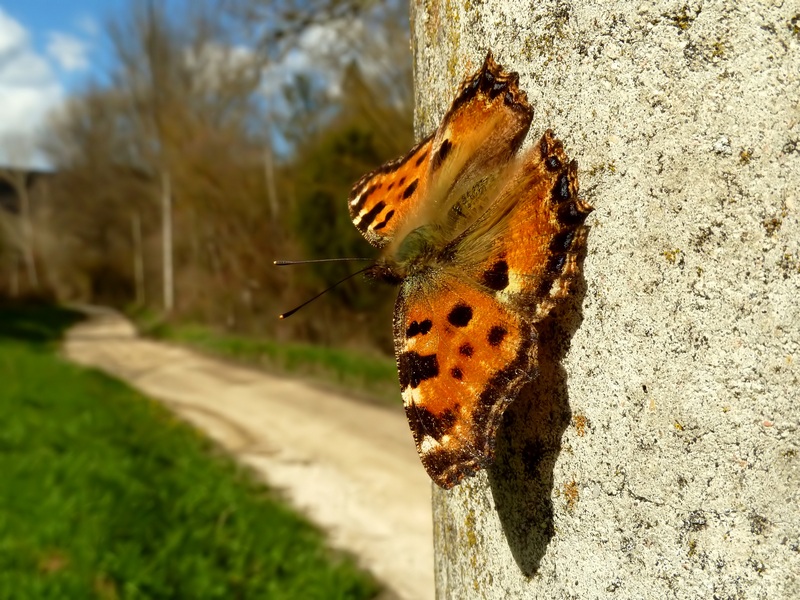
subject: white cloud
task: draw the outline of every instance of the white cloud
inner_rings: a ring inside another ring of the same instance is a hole
[[[284,55],[279,63],[274,64],[267,68],[263,75],[263,88],[267,97],[274,96],[284,85],[291,85],[298,75],[309,77],[320,83],[327,94],[334,99],[341,94],[341,80],[345,67],[355,56],[349,36],[358,35],[362,28],[362,22],[357,21],[332,21],[322,25],[313,25],[305,29],[299,38],[297,46]]]
[[[64,90],[47,60],[34,50],[29,34],[23,26],[0,8],[0,163],[4,164],[34,161],[41,165],[41,157],[22,156],[23,148],[31,144],[43,124],[48,113],[63,102]]]
[[[90,37],[95,37],[99,34],[100,28],[96,20],[91,15],[85,15],[76,20],[76,25],[79,30]]]
[[[217,43],[206,43],[198,50],[192,49],[186,50],[185,57],[187,66],[194,70],[198,76],[197,82],[201,89],[211,90],[223,84],[228,76],[232,74],[250,70],[255,74],[260,61],[252,49],[241,46],[227,46]]]
[[[10,17],[0,7],[0,57],[3,57],[19,47],[28,43],[28,35],[25,29],[16,21]]]
[[[15,87],[34,87],[45,84],[54,79],[53,72],[46,60],[31,51],[25,47],[21,46],[5,55],[0,52],[0,85]]]
[[[89,62],[88,58],[89,46],[87,43],[76,37],[71,35],[58,32],[50,32],[48,36],[47,51],[48,55],[56,61],[62,69],[68,72],[86,70],[89,66]]]

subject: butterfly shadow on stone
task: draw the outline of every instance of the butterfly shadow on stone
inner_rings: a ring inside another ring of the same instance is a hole
[[[572,417],[568,395],[567,374],[561,363],[569,349],[571,339],[583,320],[581,306],[586,290],[585,279],[581,276],[574,283],[573,296],[536,327],[539,335],[538,376],[525,386],[518,397],[505,412],[497,434],[494,464],[489,468],[488,477],[498,515],[512,554],[523,574],[528,577],[536,573],[554,532],[552,493],[554,485],[554,466],[561,448],[561,439]],[[581,266],[586,253],[580,259]]]

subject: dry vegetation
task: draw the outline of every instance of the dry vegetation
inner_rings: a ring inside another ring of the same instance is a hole
[[[278,269],[271,262],[277,258],[319,258],[375,255],[349,221],[345,204],[350,185],[362,174],[411,146],[411,77],[407,8],[403,2],[214,0],[181,3],[131,0],[122,13],[109,16],[105,29],[112,51],[108,66],[55,116],[42,144],[54,173],[32,178],[8,168],[0,176],[17,200],[0,203],[0,296],[45,295],[64,301],[82,301],[161,313],[171,320],[194,321],[269,337],[389,349],[392,292],[356,278],[284,323],[274,317],[354,270],[347,263]],[[284,66],[306,60],[315,69],[289,73]]]

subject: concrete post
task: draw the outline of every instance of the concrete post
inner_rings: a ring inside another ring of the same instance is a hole
[[[433,492],[438,598],[800,598],[800,439],[797,402],[800,395],[800,28],[798,0],[689,2],[598,2],[559,0],[530,3],[487,0],[480,2],[412,2],[418,135],[435,128],[462,77],[477,68],[489,48],[503,66],[518,71],[535,111],[529,143],[549,127],[562,139],[570,157],[579,160],[581,193],[593,205],[583,294],[543,328],[541,378],[510,408],[499,433],[497,466],[448,492]]]

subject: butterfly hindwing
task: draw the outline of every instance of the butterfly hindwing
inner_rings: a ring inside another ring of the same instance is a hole
[[[504,409],[525,382],[530,379],[534,335],[523,319],[477,286],[455,274],[439,273],[407,278],[397,301],[394,328],[396,352],[401,389],[406,412],[422,462],[432,479],[440,486],[449,488],[488,464],[493,454],[495,432]]]

